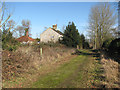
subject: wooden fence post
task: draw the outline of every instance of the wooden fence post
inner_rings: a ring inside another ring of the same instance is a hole
[[[42,59],[42,48],[40,48],[40,55]]]

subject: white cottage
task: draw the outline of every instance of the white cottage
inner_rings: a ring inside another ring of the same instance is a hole
[[[63,33],[58,30],[57,29],[57,24],[52,26],[54,27],[52,28],[50,27],[42,33],[41,32],[40,38],[40,42],[48,43],[49,42],[54,42],[54,43],[58,41],[60,39],[61,40],[63,36]]]

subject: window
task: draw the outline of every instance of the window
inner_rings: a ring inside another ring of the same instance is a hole
[[[51,36],[52,40],[54,37],[55,36]]]

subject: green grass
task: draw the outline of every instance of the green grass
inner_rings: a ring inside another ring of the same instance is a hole
[[[80,60],[80,58],[85,58],[83,56],[79,56],[75,58],[68,63],[66,63],[59,68],[54,72],[49,73],[49,74],[42,77],[40,77],[40,79],[36,82],[34,83],[32,87],[42,88],[46,87],[51,88],[51,87],[54,88],[58,86],[56,85],[58,85],[64,81],[64,80],[70,76],[72,76],[70,75],[74,73],[74,72],[78,67],[80,62],[83,62],[84,59]]]
[[[78,56],[73,59],[72,59],[68,62],[62,65],[61,64],[61,68],[60,66],[56,71],[48,73],[47,75],[41,76],[39,78],[36,82],[33,83],[31,87],[34,88],[72,88],[87,87],[87,83],[89,76],[88,77],[89,71],[93,70],[89,68],[90,66],[90,62],[92,61],[92,57],[91,57],[84,55],[80,55]],[[81,50],[83,51],[88,53],[90,51],[85,50]],[[92,75],[91,72],[90,74]]]
[[[8,86],[9,87],[7,84],[14,86],[18,83],[19,84],[20,82],[25,85],[23,87],[32,88],[87,88],[92,87],[93,84],[97,82],[99,83],[100,81],[99,76],[98,78],[100,64],[99,61],[97,63],[94,56],[93,58],[91,55],[82,54],[82,55],[75,56],[75,57],[68,61],[62,64],[61,63],[59,67],[58,68],[54,63],[54,67],[56,67],[57,68],[54,70],[51,70],[51,68],[50,66],[49,69],[50,70],[52,71],[49,71],[50,72],[43,74],[39,74],[41,75],[34,78],[38,81],[33,81],[32,83],[33,76],[31,76],[31,81],[28,85],[27,83],[25,84],[26,83],[23,82],[28,80],[27,79],[26,77],[18,79],[17,78],[15,82],[9,82],[5,84],[7,85],[3,85],[4,87]],[[85,53],[93,53],[89,50],[80,50],[80,52]],[[44,69],[48,70],[48,67],[44,67],[43,70],[44,72]],[[35,73],[37,73],[36,71]]]

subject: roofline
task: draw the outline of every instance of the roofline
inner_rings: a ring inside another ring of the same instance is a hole
[[[63,35],[59,33],[52,28],[50,27],[48,28],[40,34],[40,35],[44,33],[46,30],[50,29],[61,35]]]
[[[41,33],[40,35],[44,33],[44,32],[50,28],[51,29],[53,28],[50,27],[48,28]]]

